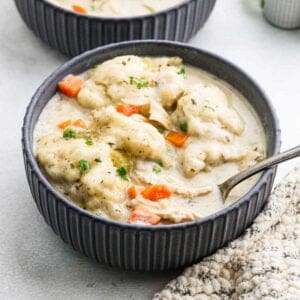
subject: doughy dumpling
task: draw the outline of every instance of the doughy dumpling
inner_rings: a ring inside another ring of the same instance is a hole
[[[155,91],[154,89],[150,87],[142,88],[138,88],[134,85],[132,85],[128,82],[123,82],[119,84],[114,84],[110,85],[107,89],[107,93],[109,97],[113,100],[114,103],[122,102],[128,104],[139,106],[144,105],[148,103],[153,99],[155,98]]]
[[[248,155],[248,151],[240,148],[238,144],[228,145],[224,145],[219,143],[213,142],[209,142],[203,143],[199,141],[191,141],[184,150],[182,157],[183,171],[187,177],[192,177],[196,175],[207,167],[211,165],[216,166],[221,164],[225,162],[237,162],[243,160]]]
[[[106,105],[110,102],[105,93],[105,88],[104,86],[99,84],[97,85],[92,79],[85,81],[83,88],[80,91],[77,98],[78,103],[82,106],[86,108],[94,109],[99,108]]]
[[[218,125],[218,124],[206,122],[202,122],[199,118],[192,117],[188,117],[188,132],[190,135],[197,136],[201,137],[206,139],[215,140],[224,144],[232,142],[233,138],[233,135],[229,132]]]
[[[175,57],[177,56],[173,57],[161,57],[153,59],[152,57],[144,57],[143,60],[149,70],[153,72],[157,72],[158,71],[162,68],[171,66],[178,67],[182,65],[182,59],[179,57]]]
[[[124,115],[117,112],[114,107],[111,106],[94,112],[93,116],[94,120],[93,126],[96,130],[100,130],[101,135],[109,139],[112,138],[115,143],[116,148],[125,150],[137,157],[142,158],[146,158],[154,160],[162,161],[165,165],[169,165],[170,163],[167,153],[166,141],[162,135],[151,124],[138,120],[138,118],[124,116]]]
[[[126,220],[129,213],[126,207],[124,196],[129,182],[123,180],[117,175],[116,170],[111,161],[108,152],[101,157],[101,164],[100,162],[81,178],[81,189],[85,191],[88,196],[85,201],[86,209],[93,211],[102,210],[112,218],[118,220]]]
[[[184,80],[185,80],[183,76],[179,74],[179,69],[175,67],[165,67],[160,70],[157,80],[158,86],[157,86],[159,97],[160,95],[162,105],[165,107],[171,107],[176,100],[181,96],[184,90]]]
[[[132,55],[122,56],[106,61],[98,66],[96,68],[92,77],[94,81],[98,84],[102,84],[107,85],[116,84],[129,81],[130,77],[134,77],[142,80],[145,75],[145,65],[142,58]]]
[[[197,174],[201,171],[205,169],[206,165],[205,161],[206,157],[206,153],[202,150],[201,143],[189,143],[189,144],[185,149],[182,160],[184,174],[189,177],[195,176]]]
[[[90,146],[86,145],[86,139],[66,139],[61,136],[55,134],[52,134],[41,137],[37,142],[36,147],[36,153],[38,161],[45,169],[51,178],[56,181],[62,181],[73,182],[81,178],[79,166],[79,160],[86,160],[89,164],[91,166],[95,164],[95,158],[99,157],[103,151],[104,147],[109,147],[102,143],[95,143]]]
[[[121,179],[117,174],[116,169],[113,165],[110,155],[111,151],[110,147],[106,144],[101,142],[96,142],[92,145],[86,145],[85,139],[65,139],[56,135],[48,135],[40,139],[37,144],[37,157],[39,162],[43,165],[47,172],[53,180],[58,181],[62,180],[71,183],[76,182],[76,188],[69,189],[69,193],[81,198],[82,205],[91,211],[97,212],[97,209],[101,209],[108,215],[114,219],[121,220],[126,220],[128,212],[125,206],[125,200],[124,196],[128,182]],[[79,161],[83,159],[89,163],[89,169],[80,174]],[[96,157],[100,159],[100,163],[95,161]]]
[[[221,89],[216,86],[199,84],[194,87],[178,100],[176,111],[172,114],[172,120],[178,123],[183,119],[187,121],[189,134],[202,137],[208,139],[214,139],[220,142],[227,143],[231,142],[234,135],[240,135],[244,130],[244,123],[236,111],[229,104],[225,93],[221,91]]]

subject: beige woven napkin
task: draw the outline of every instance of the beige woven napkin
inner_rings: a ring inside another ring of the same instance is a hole
[[[300,299],[300,166],[290,173],[273,191],[263,212],[257,217],[252,225],[242,236],[214,254],[204,259],[199,263],[186,269],[183,274],[171,282],[159,293],[154,296],[154,300],[185,299],[262,299]]]

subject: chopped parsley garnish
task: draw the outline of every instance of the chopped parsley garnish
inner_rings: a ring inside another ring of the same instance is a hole
[[[182,122],[181,120],[179,126],[181,131],[183,132],[187,132],[188,130],[188,124],[186,120],[182,120]]]
[[[90,166],[87,160],[81,160],[79,161],[79,165],[80,173],[81,175],[90,169]]]
[[[88,141],[87,139],[85,143],[87,143],[85,144],[90,146],[93,145],[93,141],[89,139]]]
[[[182,75],[185,79],[187,76],[185,67],[181,67],[181,68],[178,73],[180,75]]]
[[[153,172],[156,172],[154,173],[158,174],[162,172],[162,169],[161,168],[157,166],[153,166],[153,170],[152,168]]]
[[[214,111],[216,110],[212,107],[205,105],[204,108],[205,109],[213,111]]]
[[[103,161],[99,158],[95,158],[95,160],[94,161],[98,163],[102,162]]]
[[[127,181],[128,181],[128,176],[127,178],[128,170],[128,169],[124,167],[119,167],[121,168],[117,168],[117,173],[121,178],[122,180]]]
[[[171,153],[173,149],[168,143],[166,146],[166,151],[169,153]],[[161,164],[160,162],[159,164]]]
[[[165,128],[163,126],[159,125],[156,127],[159,133],[163,134],[165,132]]]
[[[265,4],[265,0],[261,0],[261,4],[260,2],[261,8],[264,8]]]
[[[96,9],[95,5],[91,5],[90,7],[92,11],[95,11]]]
[[[149,84],[148,82],[144,82],[132,76],[130,78],[130,83],[131,85],[135,85],[138,89],[145,88],[146,88],[150,85]]]
[[[64,138],[75,138],[76,136],[76,132],[75,130],[71,128],[68,128],[64,130],[63,135]]]
[[[163,163],[161,161],[157,161],[157,164],[162,167],[163,167]]]

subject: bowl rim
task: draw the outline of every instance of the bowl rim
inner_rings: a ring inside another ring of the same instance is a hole
[[[281,145],[281,132],[276,112],[273,106],[259,86],[253,79],[238,67],[229,61],[217,55],[190,45],[184,43],[168,41],[154,40],[136,40],[111,44],[90,50],[71,59],[60,66],[45,79],[33,96],[27,107],[23,122],[22,133],[23,154],[26,154],[26,159],[30,165],[31,169],[46,188],[60,201],[66,206],[73,209],[82,215],[91,218],[95,221],[104,223],[108,225],[121,227],[124,229],[154,231],[165,231],[169,229],[180,230],[204,224],[213,221],[217,218],[226,216],[229,212],[233,211],[249,201],[256,192],[259,191],[266,180],[271,175],[273,168],[264,171],[254,186],[248,192],[235,202],[214,213],[194,221],[174,224],[158,225],[155,226],[143,224],[131,224],[115,221],[111,219],[98,216],[80,207],[66,198],[51,185],[39,166],[33,151],[33,146],[30,142],[30,123],[37,104],[38,104],[49,84],[53,82],[61,74],[70,70],[79,63],[83,61],[87,61],[90,57],[118,49],[134,46],[138,47],[145,44],[160,45],[170,46],[176,48],[182,48],[191,51],[195,51],[203,55],[208,56],[222,63],[227,65],[239,73],[249,82],[254,86],[261,95],[270,112],[270,117],[274,126],[275,131],[273,144],[274,150],[272,154],[278,153]]]
[[[91,20],[106,21],[134,21],[143,19],[148,18],[156,17],[161,15],[165,13],[168,13],[174,10],[180,9],[190,3],[194,1],[196,2],[200,0],[184,0],[181,2],[168,8],[162,10],[156,11],[158,12],[143,15],[139,15],[130,17],[131,16],[117,17],[109,17],[101,16],[86,14],[81,14],[71,10],[63,7],[55,3],[50,2],[50,0],[39,0],[47,5],[54,7],[58,10],[64,13],[65,13],[79,17],[86,18]],[[216,0],[203,0],[206,1],[212,1],[216,2]]]

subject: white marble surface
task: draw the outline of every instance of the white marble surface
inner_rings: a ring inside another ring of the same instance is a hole
[[[0,190],[1,194],[0,225],[0,299],[148,299],[178,273],[150,274],[128,273],[97,264],[74,251],[53,234],[37,211],[31,197],[24,173],[20,142],[22,120],[26,106],[35,90],[45,77],[67,59],[39,41],[25,26],[17,14],[12,1],[1,1],[0,22],[0,113],[1,142],[0,151]],[[283,150],[299,143],[300,131],[300,31],[282,31],[270,26],[263,18],[254,0],[218,0],[214,12],[205,27],[192,39],[191,44],[198,46],[224,56],[240,66],[258,81],[272,100],[281,121]],[[280,167],[279,178],[291,168],[297,161],[292,161]]]

